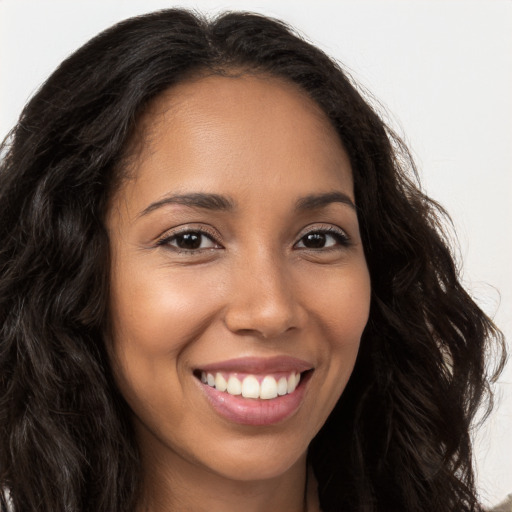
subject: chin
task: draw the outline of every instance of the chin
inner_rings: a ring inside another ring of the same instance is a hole
[[[224,460],[224,463],[217,468],[213,467],[211,469],[225,478],[238,481],[249,482],[268,480],[277,478],[285,474],[296,464],[304,464],[306,453],[297,456],[284,458],[275,456],[271,457],[249,457],[237,457],[236,459],[228,461]]]

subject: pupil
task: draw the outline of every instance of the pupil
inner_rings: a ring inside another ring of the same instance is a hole
[[[304,242],[304,246],[311,248],[321,248],[325,246],[326,239],[326,235],[322,233],[311,233],[307,235],[306,236]]]
[[[179,236],[176,240],[177,244],[180,248],[187,249],[196,249],[200,247],[201,243],[201,235],[194,233],[187,233]]]

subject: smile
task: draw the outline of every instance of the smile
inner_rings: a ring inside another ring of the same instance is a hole
[[[277,424],[296,414],[304,402],[307,388],[314,370],[313,365],[306,361],[286,356],[280,356],[272,358],[242,358],[206,365],[196,369],[194,375],[206,400],[216,413],[231,423],[245,425],[260,426]]]
[[[227,393],[235,396],[240,395],[245,398],[268,400],[289,394],[294,392],[300,381],[301,376],[300,372],[293,371],[287,374],[269,375],[249,375],[243,376],[239,374],[216,372],[215,374],[203,371],[201,374],[201,381],[205,384],[216,389],[221,392]]]

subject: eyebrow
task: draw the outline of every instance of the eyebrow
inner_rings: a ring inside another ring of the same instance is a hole
[[[193,208],[198,208],[216,211],[231,211],[235,209],[235,205],[234,201],[227,197],[218,194],[202,193],[191,193],[187,194],[176,194],[168,196],[151,204],[142,211],[139,215],[139,217],[144,216],[161,207],[172,204],[177,204],[187,206]]]
[[[157,201],[152,203],[141,212],[138,217],[144,216],[164,206],[172,204],[178,204],[193,208],[197,208],[214,211],[231,211],[235,210],[235,202],[229,197],[217,194],[207,193],[190,193],[186,194],[174,194],[163,198]],[[339,203],[346,204],[356,211],[356,206],[349,196],[339,191],[327,192],[329,193],[311,194],[303,197],[297,200],[295,206],[295,211],[307,211],[321,208],[333,203]]]
[[[297,200],[296,205],[296,210],[303,211],[318,209],[327,206],[332,203],[339,203],[346,204],[356,211],[356,207],[352,199],[347,194],[337,191],[332,192],[308,195]]]

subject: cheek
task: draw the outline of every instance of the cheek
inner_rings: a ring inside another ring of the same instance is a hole
[[[117,267],[112,280],[111,297],[111,312],[112,328],[111,357],[117,382],[122,393],[136,415],[142,418],[169,408],[176,412],[182,409],[183,378],[186,367],[183,362],[193,341],[198,338],[215,313],[215,293],[206,291],[216,288],[198,286],[198,281],[185,273],[181,275],[170,275],[169,269],[146,269],[142,274],[129,266]],[[177,413],[174,421],[182,415]],[[148,407],[154,411],[149,414]]]
[[[324,383],[322,390],[323,394],[320,401],[323,412],[322,416],[327,417],[341,395],[352,373],[359,349],[361,337],[367,323],[369,315],[371,292],[370,280],[366,265],[361,264],[350,268],[340,268],[338,274],[334,272],[322,280],[317,275],[316,284],[323,283],[322,287],[316,286],[310,288],[311,303],[315,307],[311,310],[316,320],[314,324],[319,327],[318,338],[321,344],[321,350],[318,376]]]
[[[320,325],[332,350],[348,348],[356,344],[356,350],[362,334],[368,320],[371,296],[371,287],[369,274],[365,263],[363,259],[359,264],[335,269],[324,269],[321,274],[310,277],[307,294],[311,310],[317,318],[317,324]]]
[[[340,290],[336,296],[337,300],[332,302],[330,311],[326,316],[331,319],[329,326],[331,337],[330,347],[332,352],[333,366],[339,370],[339,377],[342,381],[344,387],[352,372],[359,349],[361,337],[368,321],[371,295],[369,278],[355,281],[351,287],[347,285]]]
[[[192,279],[185,279],[171,275],[168,269],[155,269],[147,268],[141,273],[131,266],[117,267],[113,275],[111,293],[111,309],[112,331],[111,354],[116,380],[122,394],[136,416],[145,424],[153,425],[149,429],[164,432],[178,427],[183,415],[183,356],[191,342],[198,336],[211,309],[213,297],[204,297]]]
[[[119,273],[124,279],[113,279],[111,306],[111,314],[117,347],[133,345],[150,357],[177,355],[189,341],[199,334],[216,310],[215,288],[185,272],[181,276],[179,272],[153,271],[149,269],[141,275],[126,269]]]

